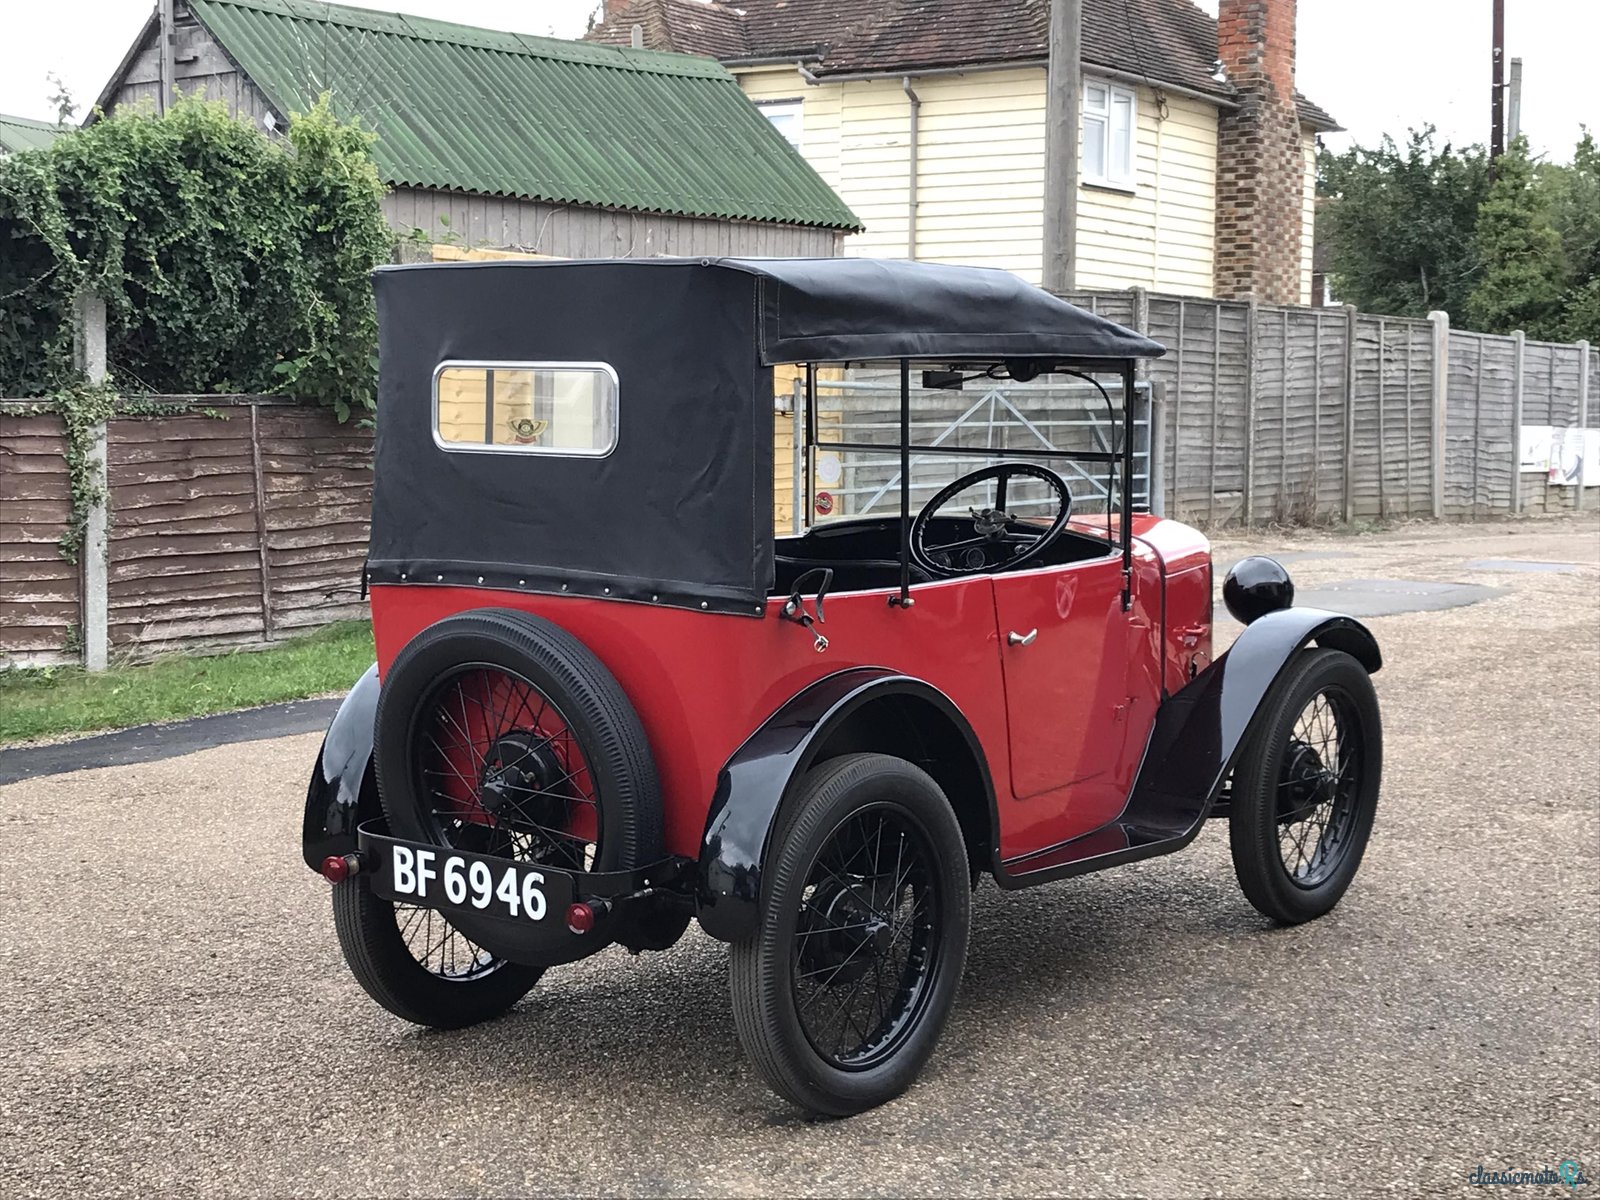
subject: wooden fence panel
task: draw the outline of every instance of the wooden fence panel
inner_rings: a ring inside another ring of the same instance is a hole
[[[127,658],[146,658],[169,650],[256,645],[263,640],[256,501],[252,469],[253,457],[248,406],[230,406],[218,417],[199,412],[152,418],[118,417],[107,424],[108,553],[108,632],[112,654]]]
[[[1370,519],[1426,514],[1431,511],[1432,445],[1432,330],[1429,322],[1398,318],[1359,316],[1355,319],[1353,420],[1354,437],[1350,484],[1353,517]]]
[[[1330,465],[1337,467],[1339,457],[1325,456],[1324,433],[1331,433],[1324,421],[1325,384],[1330,380],[1321,334],[1324,316],[1308,309],[1263,306],[1257,310],[1255,344],[1254,446],[1251,458],[1251,515],[1254,520],[1299,524],[1316,519],[1326,503],[1337,506],[1336,489],[1323,485]],[[1336,443],[1342,453],[1342,435]]]
[[[364,617],[367,608],[360,594],[360,578],[368,543],[372,480],[371,431],[338,423],[325,411],[278,407],[258,407],[257,414],[264,507],[265,551],[271,634],[322,625],[332,620]]]
[[[116,418],[108,427],[108,492],[110,513],[108,608],[111,647],[124,658],[144,658],[173,649],[216,649],[259,646],[295,630],[365,615],[359,580],[368,538],[371,491],[371,433],[336,421],[330,413],[270,398],[224,398],[211,403],[217,416],[198,411],[174,416]]]
[[[65,460],[66,440],[61,418],[51,415],[0,414],[0,665],[46,665],[77,660],[76,642],[81,620],[81,570],[61,557],[60,542],[70,522],[70,478]]]
[[[1147,363],[1148,378],[1162,386],[1165,397],[1164,445],[1166,512],[1178,519],[1209,524],[1222,523],[1239,516],[1244,491],[1245,397],[1250,382],[1249,305],[1153,295],[1148,301],[1148,335],[1170,348],[1167,355]],[[1132,314],[1131,301],[1124,310],[1101,305],[1104,316]]]
[[[1515,433],[1513,429],[1515,374],[1515,344],[1512,338],[1451,330],[1449,360],[1449,396],[1444,467],[1444,512],[1451,516],[1476,516],[1510,509],[1515,465],[1512,461]]]

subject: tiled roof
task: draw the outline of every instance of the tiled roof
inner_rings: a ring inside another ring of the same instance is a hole
[[[392,184],[671,214],[764,221],[855,230],[861,222],[743,94],[736,80],[718,63],[703,58],[521,35],[308,0],[189,0],[192,11],[282,116],[309,109],[323,90],[332,90],[335,111],[361,117],[376,133],[374,155],[381,177]]]
[[[634,0],[589,35],[596,40],[626,43],[634,23],[645,25],[648,38],[665,27],[670,41],[658,43],[683,52],[705,54],[731,61],[789,57],[807,60],[808,69],[821,76],[902,71],[981,64],[1040,61],[1048,57],[1049,0],[737,0],[736,4],[689,0]],[[1085,0],[1083,11],[1083,62],[1226,100],[1236,92],[1215,75],[1218,53],[1216,20],[1187,0]],[[1316,129],[1338,128],[1330,114],[1297,94],[1301,120]],[[715,21],[717,33],[678,33],[697,20],[704,27]],[[731,30],[742,23],[742,38]]]
[[[11,153],[33,149],[41,149],[51,144],[63,131],[58,124],[0,114],[0,153]]]
[[[746,25],[741,10],[710,0],[623,0],[608,6],[608,19],[589,39],[620,46],[630,45],[632,25],[643,26],[646,47],[661,43],[666,46],[692,48],[682,51],[724,59],[736,59],[750,53]]]

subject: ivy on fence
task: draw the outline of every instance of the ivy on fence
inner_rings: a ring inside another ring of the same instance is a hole
[[[218,419],[226,419],[220,411],[210,408],[196,409],[185,403],[175,403],[144,397],[123,397],[108,383],[96,384],[79,382],[23,409],[30,414],[55,414],[62,419],[66,447],[64,456],[68,472],[70,501],[69,516],[58,546],[61,557],[76,564],[83,547],[91,511],[105,503],[107,482],[103,468],[92,454],[102,425],[113,417],[140,417],[171,416],[196,412]]]
[[[376,324],[369,272],[392,255],[393,237],[380,211],[382,185],[370,157],[371,134],[333,118],[325,101],[291,121],[286,140],[270,138],[217,104],[190,98],[156,118],[146,110],[120,111],[43,149],[0,160],[0,396],[51,396],[70,426],[87,424],[111,392],[80,388],[73,365],[74,297],[91,289],[107,302],[109,370],[122,387],[153,393],[281,393],[326,404],[342,418],[372,408],[375,385]]]

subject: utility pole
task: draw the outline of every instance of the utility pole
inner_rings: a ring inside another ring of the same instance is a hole
[[[1043,286],[1054,293],[1068,292],[1075,287],[1079,144],[1080,130],[1082,0],[1051,0],[1047,89],[1046,150],[1043,227]]]
[[[157,114],[166,114],[173,101],[176,91],[175,68],[175,39],[174,0],[158,0],[158,47],[160,80],[157,101]]]
[[[1504,35],[1505,0],[1492,0],[1492,91],[1490,157],[1492,162],[1500,157],[1505,150],[1504,121]]]
[[[1523,60],[1519,57],[1512,57],[1510,61],[1510,70],[1508,96],[1507,137],[1508,144],[1513,143],[1520,134],[1521,114],[1521,98],[1523,67]]]

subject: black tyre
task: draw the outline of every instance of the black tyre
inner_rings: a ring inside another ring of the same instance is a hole
[[[334,922],[344,956],[359,984],[383,1007],[406,1021],[441,1029],[460,1028],[494,1018],[509,1009],[538,982],[543,969],[507,962],[473,943],[431,909],[396,904],[373,895],[357,877],[338,884],[333,890]]]
[[[775,1092],[805,1109],[832,1117],[853,1114],[894,1099],[914,1081],[932,1053],[951,1009],[963,968],[970,922],[970,886],[963,834],[945,795],[926,773],[904,760],[877,754],[855,754],[827,761],[810,771],[784,818],[769,856],[760,929],[754,937],[731,948],[730,979],[736,1026],[748,1056]]]
[[[1373,824],[1382,777],[1382,731],[1377,699],[1368,673],[1353,657],[1334,649],[1303,650],[1274,685],[1235,772],[1229,826],[1232,857],[1239,883],[1247,898],[1264,915],[1283,924],[1299,924],[1324,914],[1338,903],[1358,870]]]
[[[641,723],[616,679],[578,639],[550,621],[509,610],[479,610],[448,618],[422,631],[397,656],[385,677],[376,717],[375,763],[382,807],[395,837],[573,871],[626,870],[661,858],[661,804],[658,780]],[[452,915],[456,929],[498,955],[541,966],[574,960],[606,946],[614,930],[604,923],[582,939],[561,930],[511,929],[491,917]]]

